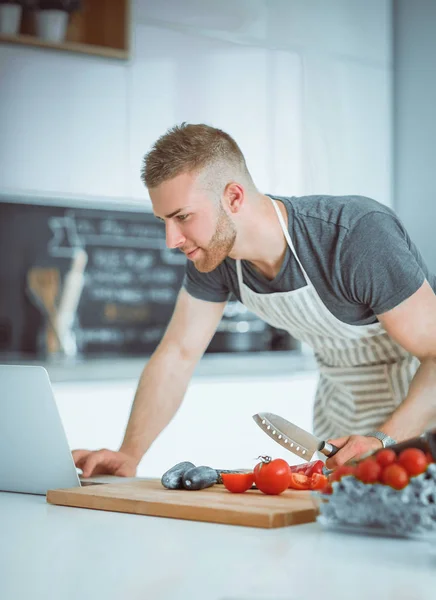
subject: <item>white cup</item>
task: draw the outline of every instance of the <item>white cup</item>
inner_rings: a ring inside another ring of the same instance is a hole
[[[16,35],[19,31],[21,19],[22,9],[21,5],[10,3],[0,3],[0,34],[7,35]]]
[[[38,10],[36,13],[36,30],[38,37],[39,37],[47,41],[57,42],[61,42],[65,40],[66,32],[68,23],[69,13],[62,10]]]

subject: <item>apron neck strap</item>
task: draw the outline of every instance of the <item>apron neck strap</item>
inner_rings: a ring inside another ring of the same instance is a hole
[[[300,267],[305,279],[307,284],[312,284],[297,254],[293,243],[291,238],[287,227],[276,201],[272,198],[268,196],[270,199],[273,205],[278,217],[284,236],[297,262]]]

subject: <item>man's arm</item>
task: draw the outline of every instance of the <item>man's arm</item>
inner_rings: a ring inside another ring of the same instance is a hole
[[[98,473],[111,473],[122,476],[135,474],[137,466],[143,455],[174,416],[181,404],[191,377],[197,363],[206,349],[221,319],[226,303],[208,302],[194,298],[183,287],[179,294],[173,315],[164,336],[144,369],[139,381],[124,439],[118,453],[105,449],[94,452],[75,450],[73,456],[77,467],[81,468],[85,477]]]
[[[407,299],[394,308],[378,316],[388,334],[404,348],[419,359],[421,363],[409,387],[407,397],[386,422],[379,429],[399,441],[420,435],[436,420],[436,296],[428,282],[424,281],[423,285]],[[351,436],[331,441],[342,449],[326,463],[329,468],[343,464],[352,458],[380,447],[380,442],[374,438],[367,438],[363,436]]]
[[[410,385],[407,397],[390,418],[380,429],[399,441],[421,434],[436,418],[436,295],[426,280],[419,290],[400,305],[378,317],[390,336],[404,348],[419,359],[421,363]]]
[[[225,303],[206,302],[195,298],[182,289],[180,293],[172,319],[162,340],[144,370],[140,379],[125,436],[120,450],[136,457],[139,461],[162,430],[166,427],[177,411],[183,399],[190,379],[197,363],[207,347],[223,314]]]

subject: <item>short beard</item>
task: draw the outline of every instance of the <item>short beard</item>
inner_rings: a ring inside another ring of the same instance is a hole
[[[217,268],[227,257],[233,248],[236,238],[236,229],[233,223],[219,203],[219,208],[217,222],[215,231],[209,244],[206,249],[201,249],[204,256],[193,263],[199,272],[206,273],[210,272]]]

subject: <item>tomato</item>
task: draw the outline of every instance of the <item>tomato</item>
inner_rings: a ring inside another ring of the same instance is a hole
[[[319,473],[315,473],[311,476],[310,483],[310,489],[313,490],[323,490],[327,488],[328,486],[328,478],[324,475]]]
[[[417,448],[407,448],[400,453],[398,458],[398,462],[407,472],[409,476],[415,476],[420,474],[424,472],[427,468],[428,464],[427,459],[425,453],[421,450]]]
[[[354,475],[355,469],[356,468],[349,465],[342,465],[334,470],[332,474],[331,472],[330,478],[330,482],[336,481],[340,481],[342,477],[350,475]]]
[[[332,495],[331,494],[333,493],[333,489],[331,484],[329,482],[326,487],[322,490],[320,491],[324,494]]]
[[[310,490],[310,483],[311,479],[306,475],[299,473],[291,473],[290,483],[288,487],[295,490]]]
[[[409,482],[409,477],[407,472],[401,465],[397,464],[391,464],[384,468],[382,474],[381,479],[384,484],[389,486],[395,489],[400,490],[407,486]]]
[[[290,468],[292,473],[297,473],[306,475],[308,473],[306,473],[308,469],[308,463],[301,463],[303,464],[295,465],[290,465]]]
[[[300,473],[310,477],[315,473],[323,474],[323,470],[324,464],[322,460],[314,461],[297,465],[291,466],[291,471],[294,473]]]
[[[273,460],[269,457],[261,457],[262,461],[255,466],[254,471],[254,481],[257,488],[266,494],[277,495],[288,489],[291,475],[291,470],[289,464],[283,459],[275,459]]]
[[[321,460],[316,460],[318,461],[314,461],[307,464],[307,469],[305,473],[308,477],[312,477],[311,476],[316,473],[319,474],[323,474],[324,462]]]
[[[378,451],[375,456],[376,460],[381,467],[383,468],[389,465],[389,464],[393,464],[396,460],[397,456],[393,449],[386,448],[385,449]]]
[[[382,467],[377,461],[372,458],[367,458],[358,463],[355,470],[355,477],[361,481],[365,483],[374,483],[378,481],[382,472]]]
[[[251,488],[254,482],[254,473],[222,473],[221,478],[226,489],[234,493],[242,493],[246,491]]]
[[[430,464],[434,462],[434,460],[433,455],[429,452],[427,452],[426,455],[427,460],[428,464]]]
[[[322,476],[324,467],[325,466],[323,461],[321,460],[319,460],[314,462],[313,467],[310,472],[311,477],[312,476],[315,474],[321,474]]]

